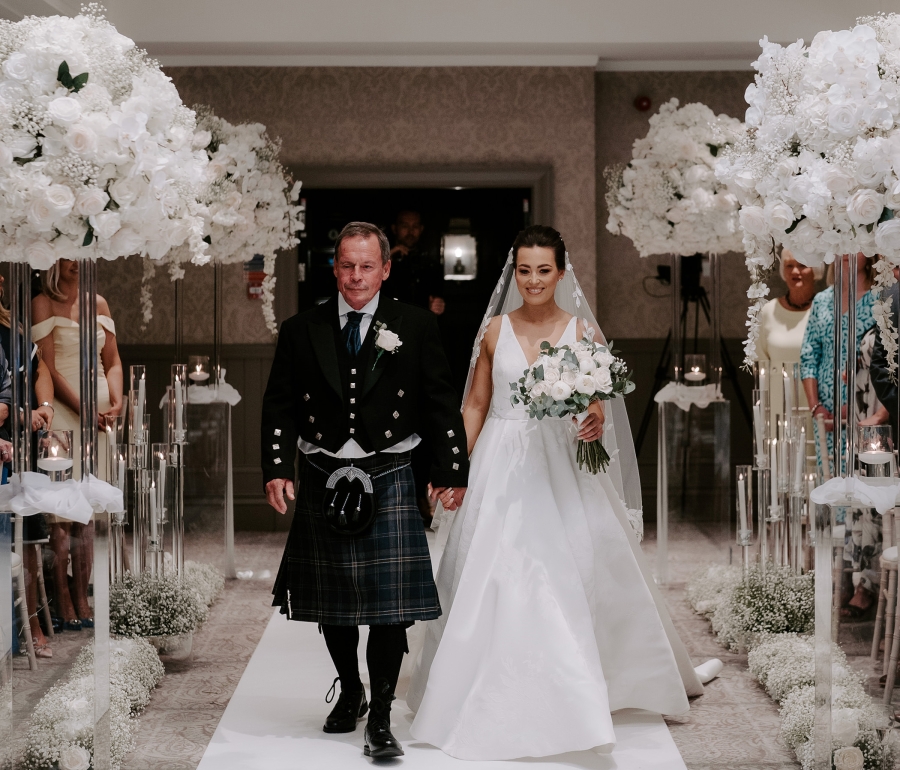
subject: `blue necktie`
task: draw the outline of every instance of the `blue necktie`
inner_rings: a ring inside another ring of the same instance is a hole
[[[343,339],[348,351],[352,357],[356,357],[361,347],[360,323],[364,315],[364,313],[351,311],[347,313],[347,322],[342,331]]]

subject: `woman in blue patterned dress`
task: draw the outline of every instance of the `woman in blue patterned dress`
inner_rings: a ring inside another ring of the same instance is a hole
[[[829,287],[814,297],[803,341],[800,362],[804,388],[814,421],[820,413],[825,419],[829,455],[834,447],[832,430],[834,403],[833,375],[834,371],[834,291],[833,265],[828,274]],[[863,336],[874,324],[872,308],[875,297],[870,290],[875,277],[874,264],[877,258],[867,258],[861,253],[856,256],[857,283],[856,304],[856,330],[854,350],[858,350]],[[845,282],[842,305],[845,309],[842,318],[842,346],[846,352],[848,341],[847,286]],[[820,452],[820,442],[816,440],[817,460],[821,469],[823,461]],[[845,272],[850,262],[850,255],[843,255],[843,268]],[[846,384],[842,384],[842,404],[847,404]]]

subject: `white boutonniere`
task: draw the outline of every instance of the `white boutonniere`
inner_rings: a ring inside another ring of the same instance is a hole
[[[384,323],[380,322],[375,326],[377,335],[375,341],[375,345],[377,352],[375,362],[373,365],[373,371],[384,352],[395,354],[403,343],[395,332],[390,331]]]

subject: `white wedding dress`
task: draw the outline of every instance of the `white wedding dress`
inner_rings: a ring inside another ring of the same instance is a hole
[[[625,509],[606,474],[591,475],[578,469],[576,457],[577,430],[571,419],[529,419],[524,407],[510,405],[510,386],[529,365],[505,314],[493,360],[493,398],[490,412],[472,454],[468,493],[453,522],[436,579],[444,616],[426,624],[424,646],[414,666],[406,702],[417,713],[410,730],[413,736],[463,760],[496,760],[546,756],[587,749],[611,750],[616,740],[610,712],[630,707],[671,715],[688,712],[687,695],[703,691],[646,568]],[[576,318],[572,319],[558,345],[575,342]]]

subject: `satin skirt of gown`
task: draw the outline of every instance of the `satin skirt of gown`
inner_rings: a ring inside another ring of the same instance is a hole
[[[406,702],[416,714],[410,734],[462,760],[495,760],[547,756],[588,749],[611,750],[616,741],[610,712],[631,707],[674,716],[689,711],[687,695],[703,692],[659,596],[642,571],[640,550],[624,508],[606,474],[590,475],[577,468],[577,429],[570,419],[529,420],[524,408],[509,405],[509,383],[519,379],[528,363],[505,315],[492,367],[495,399],[473,452],[467,496],[454,519],[438,571],[437,584],[444,616],[426,624],[423,649],[414,664]],[[558,343],[575,342],[575,318]]]

